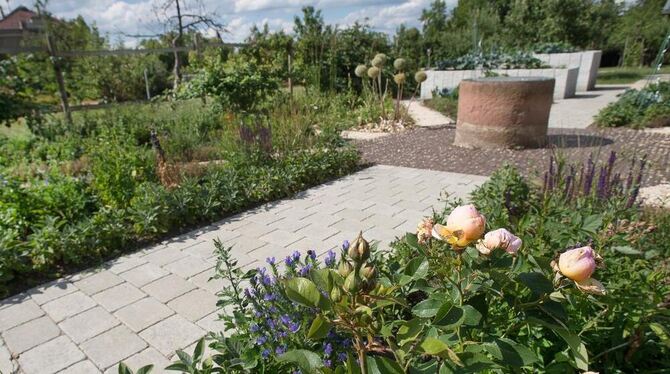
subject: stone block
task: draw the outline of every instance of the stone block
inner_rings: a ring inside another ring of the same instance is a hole
[[[144,297],[146,295],[137,288],[128,283],[123,283],[113,287],[94,295],[93,298],[96,301],[108,311],[113,312],[124,306],[129,304]]]
[[[91,338],[120,324],[120,322],[111,314],[99,306],[95,307],[68,319],[60,323],[59,326],[74,342],[79,343]]]
[[[175,312],[162,303],[151,297],[146,297],[122,308],[116,311],[114,315],[136,333],[168,317]]]
[[[48,342],[38,346],[22,354],[18,359],[24,374],[48,374],[55,373],[72,365],[84,359],[85,355],[70,339],[65,336],[60,336]]]
[[[196,289],[172,300],[166,304],[180,315],[193,322],[197,321],[200,319],[216,310],[217,297],[206,291],[200,289]]]
[[[173,354],[178,349],[183,349],[204,336],[206,332],[198,326],[179,315],[174,315],[146,329],[140,333],[140,336],[161,353],[166,356]]]
[[[195,288],[195,285],[175,275],[172,274],[159,279],[143,287],[142,290],[155,298],[161,302],[165,303]]]
[[[121,361],[142,350],[147,347],[147,343],[125,326],[120,325],[89,340],[81,344],[82,351],[85,352],[89,359],[95,363],[97,367],[103,370],[116,365]]]
[[[3,332],[2,336],[11,353],[16,355],[50,340],[60,335],[60,329],[50,318],[45,316],[25,323]]]
[[[42,306],[43,310],[56,322],[60,322],[66,318],[77,314],[93,307],[96,306],[96,302],[81,291],[78,291],[51,301]]]

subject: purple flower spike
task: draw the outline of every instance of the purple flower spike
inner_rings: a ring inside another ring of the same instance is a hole
[[[342,352],[341,351],[338,355],[338,360],[342,362],[346,362],[347,360],[347,354]]]
[[[347,251],[349,248],[350,244],[348,240],[344,240],[342,245],[342,249],[345,251]]]
[[[298,251],[294,251],[292,255],[294,261],[299,261],[301,256],[300,252]]]
[[[262,357],[264,358],[268,358],[270,354],[270,350],[268,349],[266,349],[262,351]]]
[[[287,315],[282,315],[280,318],[281,322],[285,325],[289,325],[292,322],[290,317]]]
[[[268,257],[267,259],[266,257],[266,262],[270,265],[274,265],[276,262],[276,258],[274,257]]]
[[[333,348],[331,343],[327,343],[324,348],[324,353],[326,356],[330,356],[333,352]]]
[[[335,264],[336,256],[335,252],[331,250],[330,249],[327,253],[325,260],[325,264],[329,267],[334,265]]]
[[[313,260],[317,259],[316,258],[316,252],[313,250],[308,250],[307,252],[307,256]]]

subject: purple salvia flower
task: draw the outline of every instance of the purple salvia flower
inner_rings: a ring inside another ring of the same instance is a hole
[[[300,276],[304,277],[308,275],[312,267],[312,265],[310,264],[308,264],[301,268],[299,272]]]
[[[350,244],[348,240],[344,240],[342,246],[343,251],[347,251],[349,248]]]
[[[607,178],[607,172],[605,167],[601,165],[599,174],[598,183],[596,189],[596,196],[600,199],[604,199],[605,195],[606,186]]]
[[[285,345],[281,345],[277,347],[276,346],[275,353],[277,355],[281,355],[286,352],[286,348],[287,349]]]
[[[315,250],[308,250],[307,252],[307,256],[313,260],[317,259],[316,258],[316,254]]]
[[[341,353],[338,353],[338,360],[342,362],[346,362],[347,360],[347,354],[343,352],[339,352]]]
[[[299,261],[301,257],[301,256],[300,252],[296,250],[296,251],[293,252],[292,255],[294,261]]]
[[[332,366],[332,361],[328,359],[324,360],[323,359],[324,366],[328,368],[331,368]]]
[[[254,333],[258,331],[259,331],[259,326],[256,324],[252,324],[250,327],[250,331]]]
[[[275,265],[276,261],[275,257],[268,257],[267,256],[266,261],[269,265]]]
[[[283,324],[288,326],[292,321],[290,317],[287,315],[282,315],[280,318],[280,319]]]
[[[276,295],[273,293],[268,293],[264,295],[264,300],[267,301],[272,301],[276,300]]]
[[[333,352],[333,348],[331,343],[327,343],[324,348],[324,353],[326,356],[330,356]]]
[[[261,336],[256,339],[257,346],[258,345],[262,345],[266,343],[267,341],[267,337],[265,336]]]
[[[285,259],[285,264],[289,267],[293,267],[295,263],[295,261],[292,256],[287,256]]]
[[[262,352],[262,357],[264,358],[268,358],[270,354],[270,350],[268,349],[264,349]]]
[[[332,250],[328,250],[325,260],[325,265],[329,267],[334,265],[335,263],[336,257],[336,253]]]
[[[300,325],[299,323],[291,322],[288,324],[288,328],[291,333],[295,333],[300,330]]]

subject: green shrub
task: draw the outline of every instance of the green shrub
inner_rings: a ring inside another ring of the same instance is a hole
[[[628,90],[615,102],[609,104],[599,112],[595,119],[595,123],[603,127],[617,127],[628,126],[634,128],[657,127],[667,126],[670,122],[670,83],[666,82],[661,82],[647,86],[640,91],[633,89]]]

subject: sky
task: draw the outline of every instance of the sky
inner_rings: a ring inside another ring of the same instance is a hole
[[[223,35],[224,40],[230,42],[242,42],[253,25],[263,26],[266,22],[272,31],[281,30],[292,32],[294,16],[301,13],[301,7],[309,5],[321,10],[326,22],[344,27],[357,21],[366,23],[375,30],[392,34],[400,24],[419,27],[421,11],[429,6],[431,0],[181,0],[188,7],[200,3],[207,14],[216,14],[218,20],[225,24],[228,32]],[[130,47],[138,41],[123,34],[153,34],[163,32],[162,26],[158,23],[155,8],[166,0],[49,0],[47,9],[56,16],[67,19],[82,15],[88,23],[95,23],[101,32],[107,35],[112,42],[123,42]],[[35,0],[0,0],[0,5],[6,10],[20,5],[31,6]],[[448,0],[449,9],[458,0]]]

